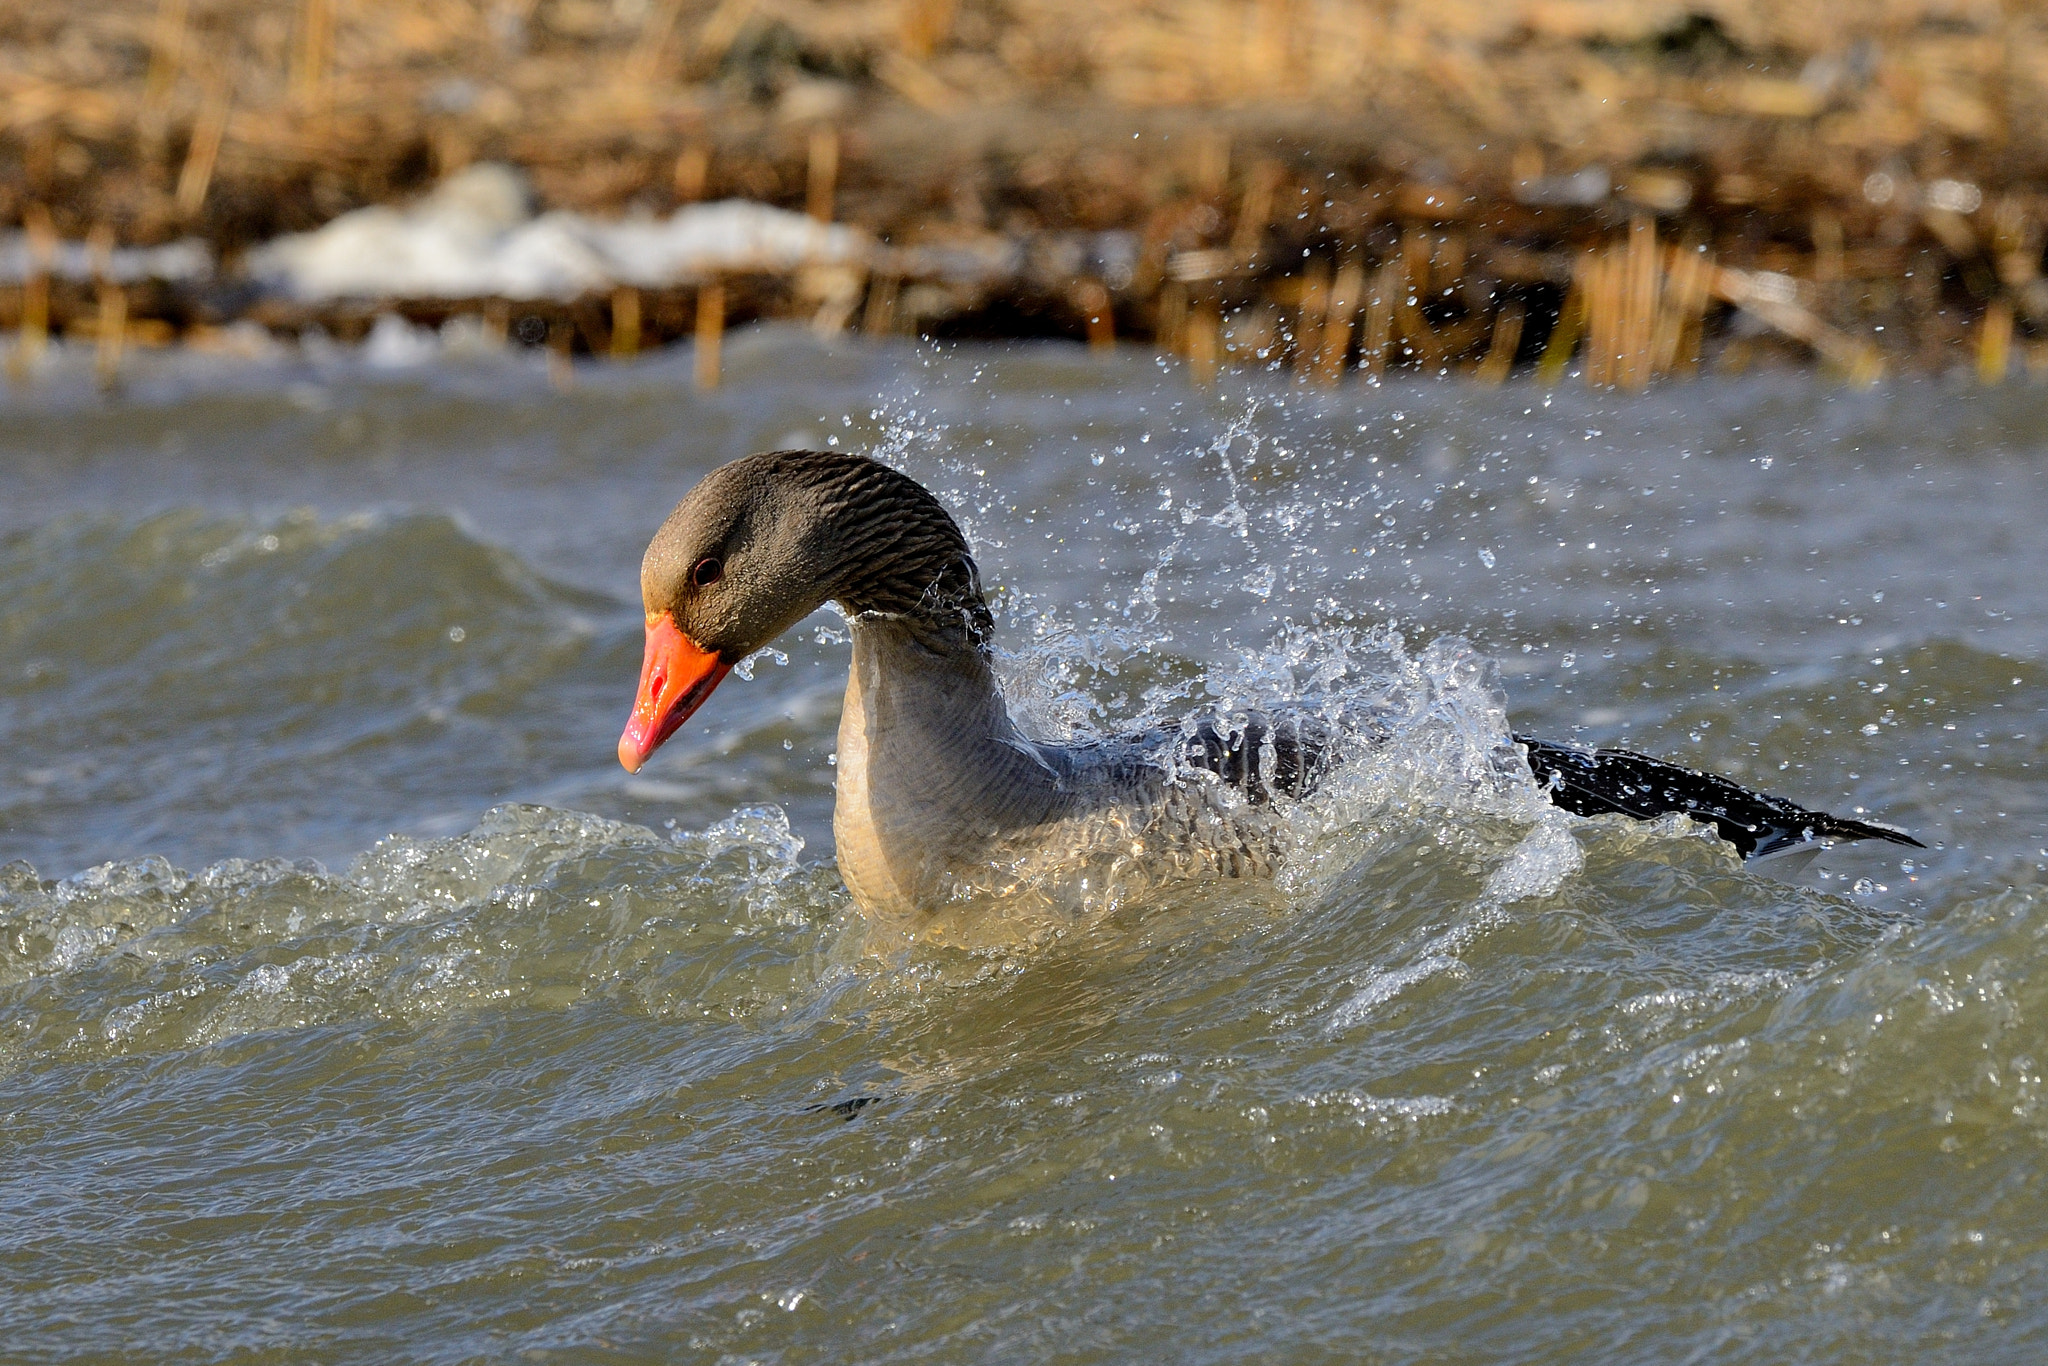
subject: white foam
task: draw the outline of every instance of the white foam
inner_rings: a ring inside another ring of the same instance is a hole
[[[1485,888],[1485,899],[1498,904],[1552,895],[1566,880],[1583,869],[1585,859],[1564,812],[1555,810],[1543,814],[1502,864],[1491,873]]]
[[[1377,1009],[1416,984],[1442,973],[1448,973],[1460,978],[1468,974],[1462,961],[1448,955],[1432,955],[1401,969],[1369,973],[1360,990],[1333,1010],[1329,1020],[1329,1029],[1334,1032],[1347,1029],[1361,1022]]]

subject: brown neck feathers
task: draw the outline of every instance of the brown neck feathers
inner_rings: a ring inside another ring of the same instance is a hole
[[[873,612],[905,617],[924,630],[965,633],[976,646],[983,646],[992,623],[966,539],[946,509],[915,480],[869,458],[833,452],[778,452],[786,462],[781,475],[812,487],[817,515],[829,530],[832,561],[829,596],[853,616]]]

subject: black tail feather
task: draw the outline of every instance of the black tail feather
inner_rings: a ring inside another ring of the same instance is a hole
[[[1230,785],[1240,788],[1255,805],[1269,800],[1267,776],[1278,793],[1298,799],[1308,796],[1335,755],[1321,728],[1298,717],[1252,715],[1240,727],[1220,730],[1214,720],[1205,718],[1179,742],[1179,764],[1185,767],[1206,769]]]
[[[1922,849],[1921,842],[1897,828],[1808,809],[1786,799],[1749,789],[1731,780],[1626,750],[1581,748],[1517,734],[1510,738],[1525,749],[1531,772],[1556,806],[1579,815],[1621,814],[1644,821],[1679,812],[1711,825],[1748,860],[1823,841],[1879,840]],[[1329,734],[1311,718],[1255,716],[1228,730],[1206,718],[1178,740],[1177,762],[1181,767],[1205,769],[1260,804],[1277,794],[1299,799],[1309,795],[1337,756]]]
[[[1785,799],[1753,791],[1727,779],[1623,750],[1588,750],[1515,735],[1512,740],[1525,747],[1532,772],[1557,806],[1579,815],[1620,814],[1643,820],[1678,812],[1710,824],[1746,858],[1763,856],[1812,841],[1877,839],[1914,847],[1926,847],[1907,833],[1887,826],[1834,816],[1802,807]]]

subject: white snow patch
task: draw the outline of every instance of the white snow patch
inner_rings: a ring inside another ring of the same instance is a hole
[[[350,298],[451,298],[566,299],[617,285],[661,287],[734,271],[788,272],[811,266],[846,266],[867,263],[876,248],[872,238],[851,227],[818,223],[807,216],[740,199],[685,207],[664,218],[640,217],[609,221],[565,211],[532,216],[525,181],[514,168],[488,162],[458,172],[410,208],[372,207],[345,214],[316,231],[279,238],[249,253],[248,270],[260,282],[305,301]]]

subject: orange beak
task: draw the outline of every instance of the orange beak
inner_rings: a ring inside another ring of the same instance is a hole
[[[637,772],[651,755],[702,704],[732,667],[685,635],[669,613],[647,616],[645,650],[637,700],[618,745],[618,759],[628,772]]]

